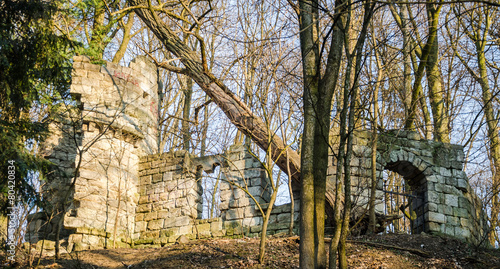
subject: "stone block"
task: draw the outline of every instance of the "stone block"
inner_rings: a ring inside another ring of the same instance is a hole
[[[219,190],[222,192],[223,191],[229,190],[230,188],[229,183],[225,182],[221,182],[219,186]]]
[[[168,201],[169,197],[169,193],[167,192],[162,192],[164,193],[160,193],[159,196],[159,201]]]
[[[255,178],[259,180],[263,180],[262,179],[265,175],[265,173],[263,169],[259,168],[248,168],[250,169],[245,169],[244,174],[245,178]]]
[[[441,184],[445,183],[445,181],[443,177],[439,175],[431,175],[426,177],[427,181],[437,183],[441,183]]]
[[[144,238],[146,238],[151,239],[151,243],[154,237],[155,238],[159,237],[160,232],[159,230],[155,230],[153,231],[149,231],[141,233],[141,237]]]
[[[457,217],[451,216],[447,216],[446,219],[447,220],[447,224],[449,224],[455,226],[459,226],[460,224],[459,218]]]
[[[426,220],[430,222],[441,223],[446,223],[446,217],[445,215],[441,213],[438,213],[430,211],[424,214],[426,214]]]
[[[459,207],[464,208],[468,208],[472,205],[471,204],[467,198],[463,197],[458,197],[459,201]]]
[[[457,186],[458,183],[456,178],[450,177],[445,177],[446,184],[454,187]]]
[[[205,223],[203,224],[199,224],[195,226],[195,231],[197,231],[199,233],[206,233],[211,231],[211,224],[209,223]]]
[[[159,219],[157,220],[153,220],[148,223],[148,229],[151,230],[158,230],[163,228],[164,221],[163,219]]]
[[[258,225],[260,225],[264,222],[263,221],[262,217],[253,217],[251,218],[247,218],[243,219],[242,225],[245,227],[250,227]]]
[[[256,197],[259,196],[263,196],[265,195],[265,191],[263,187],[261,186],[253,186],[255,187],[250,187],[249,186],[248,191],[252,196]]]
[[[455,236],[455,229],[456,227],[451,225],[445,224],[447,225],[442,225],[441,228],[441,232],[448,235],[453,236]],[[444,226],[444,230],[443,228]]]
[[[250,198],[241,198],[243,199],[233,200],[229,201],[229,207],[232,208],[245,207],[250,205]]]
[[[175,206],[178,208],[184,207],[188,205],[187,199],[185,198],[177,198],[175,201]]]
[[[173,173],[171,172],[167,172],[163,173],[163,181],[168,182],[172,180],[172,177]]]
[[[455,227],[454,234],[454,236],[461,238],[469,238],[471,234],[470,235],[470,230],[466,227]]]
[[[468,218],[469,216],[468,211],[467,213],[467,209],[463,208],[461,208],[455,207],[453,210],[453,215],[457,217],[464,218]]]
[[[453,194],[457,193],[457,191],[455,187],[453,186],[447,185],[443,185],[443,193],[449,194]]]
[[[210,225],[210,229],[212,233],[214,233],[218,231],[221,231],[223,227],[222,226],[222,221],[214,221],[216,222],[211,222]]]
[[[183,189],[191,189],[195,187],[196,183],[194,179],[186,178],[188,179],[179,179],[178,183],[177,188],[182,190]]]
[[[438,192],[442,192],[444,191],[443,188],[444,190],[444,185],[440,183],[436,183],[432,184],[434,185],[434,191]]]
[[[236,160],[231,162],[230,162],[229,166],[230,166],[232,171],[239,171],[243,172],[244,169],[247,168],[246,164],[249,163],[250,167],[248,167],[249,169],[252,165],[252,161],[250,160]]]
[[[161,174],[153,174],[152,177],[152,181],[150,181],[154,184],[155,183],[161,182],[163,179],[163,175]]]
[[[157,212],[158,216],[156,217],[159,219],[166,219],[170,217],[171,217],[171,215],[168,210],[161,210]]]
[[[142,213],[136,213],[135,217],[135,221],[143,221],[144,219],[144,215],[146,214]]]
[[[149,197],[147,196],[140,196],[138,203],[140,204],[144,204],[149,202]]]
[[[457,188],[463,191],[468,191],[468,187],[469,187],[468,181],[464,178],[457,178]]]
[[[179,228],[172,228],[170,229],[161,230],[160,233],[160,237],[166,237],[166,238],[180,234],[179,233]]]
[[[454,212],[453,209],[456,208],[448,205],[443,205],[443,209],[444,209],[443,213],[446,215],[452,216]]]
[[[268,229],[269,231],[287,229],[289,228],[289,224],[285,223],[271,223],[268,225]]]
[[[72,228],[82,227],[85,225],[84,221],[80,218],[66,217],[64,220],[64,227],[69,229]]]
[[[254,233],[260,233],[262,230],[262,226],[258,225],[260,226],[252,226],[250,229],[251,232]]]
[[[445,194],[445,201],[446,205],[454,207],[458,207],[458,197],[452,194]]]
[[[180,226],[179,229],[179,233],[180,235],[191,234],[193,233],[193,226],[191,225],[183,225],[185,226]]]
[[[440,232],[441,230],[441,224],[433,222],[427,222],[425,225],[425,231],[428,232]]]
[[[467,218],[460,218],[460,226],[465,227],[470,227],[471,225],[471,221]]]
[[[277,216],[277,222],[282,223],[290,223],[290,214],[288,213],[283,213],[278,215]]]
[[[148,222],[143,221],[139,221],[135,223],[134,231],[137,232],[142,232],[146,231],[147,223]]]
[[[219,205],[219,209],[222,211],[224,211],[228,209],[229,207],[229,201],[227,200],[223,201],[221,201]]]
[[[249,206],[244,208],[244,217],[247,218],[251,218],[257,215],[257,211],[254,206]]]
[[[158,218],[157,213],[155,210],[154,212],[150,212],[145,214],[144,219],[145,221],[149,221],[154,220]]]
[[[171,199],[173,200],[166,201],[168,202],[163,202],[162,209],[169,209],[171,211],[175,211],[175,200]],[[177,215],[175,214],[174,214],[172,215]]]
[[[230,209],[226,211],[226,220],[233,220],[240,219],[244,217],[244,209],[242,208],[233,208],[235,209]]]
[[[232,197],[235,199],[242,199],[247,198],[247,195],[245,191],[237,187],[233,187],[232,193],[233,195]]]
[[[436,204],[440,204],[443,202],[441,201],[442,195],[440,193],[436,192],[429,191],[428,194],[428,202]]]
[[[192,219],[188,216],[181,216],[179,217],[172,218],[168,219],[165,219],[164,226],[164,228],[180,227],[189,225],[191,220]]]

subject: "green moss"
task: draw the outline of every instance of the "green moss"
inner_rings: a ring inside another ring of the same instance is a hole
[[[138,239],[134,240],[134,245],[135,245],[152,244],[154,240],[154,238],[145,238],[141,239]]]
[[[160,237],[169,237],[175,235],[175,234],[174,230],[170,229],[166,230],[162,230],[160,233]]]

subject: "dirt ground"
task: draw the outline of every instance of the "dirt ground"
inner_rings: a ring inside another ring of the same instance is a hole
[[[172,245],[160,248],[91,250],[62,255],[62,259],[45,258],[40,261],[38,266],[29,266],[26,260],[19,259],[18,263],[4,268],[73,268],[77,269],[98,268],[181,268],[185,269],[190,268],[298,268],[299,246],[297,237],[269,238],[266,251],[266,260],[264,264],[259,264],[257,260],[258,254],[259,238],[197,240],[184,244]],[[348,245],[349,268],[470,268],[500,268],[500,250],[492,249],[477,249],[461,241],[446,237],[423,235],[389,234],[385,235],[366,236],[351,238]],[[39,262],[35,258],[34,265]]]

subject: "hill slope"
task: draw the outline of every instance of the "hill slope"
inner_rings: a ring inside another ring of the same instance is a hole
[[[280,238],[271,238],[268,242],[266,263],[261,265],[257,261],[259,239],[253,238],[200,240],[182,244],[173,245],[161,248],[92,250],[63,255],[63,259],[55,261],[51,258],[43,259],[39,268],[177,268],[298,268],[298,237],[284,237]],[[461,241],[446,237],[423,235],[389,234],[353,238],[349,241],[348,250],[350,268],[500,268],[500,251],[493,249],[477,249]],[[26,262],[20,266],[28,268]]]

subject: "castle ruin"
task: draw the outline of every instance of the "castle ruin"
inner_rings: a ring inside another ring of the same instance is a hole
[[[184,151],[158,153],[158,87],[156,67],[144,57],[137,57],[127,68],[109,62],[104,66],[92,64],[87,57],[77,55],[74,59],[71,93],[76,101],[59,115],[51,125],[52,134],[45,144],[43,155],[54,164],[53,172],[46,175],[47,179],[41,188],[47,205],[43,211],[29,216],[27,241],[35,243],[43,239],[54,240],[58,223],[62,224],[61,236],[68,251],[109,247],[158,246],[173,243],[181,234],[193,238],[203,238],[245,235],[256,236],[261,232],[262,215],[255,201],[265,208],[270,199],[271,190],[266,172],[259,160],[242,145],[233,145],[225,153],[200,158]],[[377,143],[377,213],[384,214],[383,170],[399,173],[404,179],[413,199],[410,207],[415,216],[411,221],[411,233],[442,233],[474,243],[482,242],[488,231],[486,219],[480,201],[471,188],[463,168],[464,158],[463,147],[422,139],[417,133],[404,131],[388,131],[380,134]],[[367,207],[371,177],[371,132],[356,132],[351,166],[353,197],[360,207]],[[197,174],[199,170],[211,171],[219,165],[222,173],[220,188],[220,218],[201,219],[203,190]],[[290,222],[290,204],[273,207],[268,234],[287,232]],[[332,164],[328,170],[328,188],[333,189],[336,169]],[[294,220],[298,222],[299,206],[298,195],[296,195]]]

